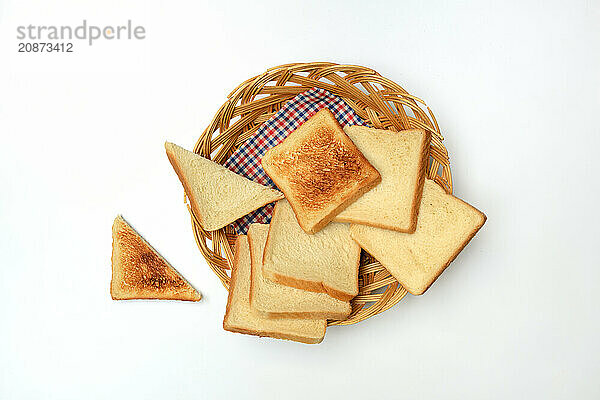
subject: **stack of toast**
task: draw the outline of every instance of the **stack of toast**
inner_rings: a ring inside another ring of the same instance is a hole
[[[268,188],[242,177],[211,161],[171,143],[166,144],[167,155],[182,183],[203,229],[210,231],[224,227],[246,214],[270,202],[276,202],[270,225],[251,223],[247,235],[237,236],[230,288],[223,326],[228,331],[293,340],[308,343],[318,343],[323,339],[328,319],[346,319],[351,312],[350,300],[358,294],[358,272],[361,248],[371,254],[412,294],[419,295],[425,292],[486,221],[485,215],[463,201],[445,192],[441,186],[426,177],[431,134],[423,130],[388,131],[359,126],[348,126],[343,130],[327,108],[320,111],[265,154],[261,161],[262,167],[281,191]]]
[[[351,301],[358,293],[358,273],[361,249],[371,254],[413,295],[422,295],[485,223],[485,215],[470,205],[448,193],[434,181],[426,178],[430,144],[430,132],[417,129],[396,132],[359,126],[348,126],[342,129],[329,110],[324,108],[289,135],[283,142],[267,151],[261,161],[262,167],[281,191],[269,188],[240,176],[216,163],[171,143],[165,143],[167,155],[184,188],[193,211],[203,229],[209,231],[218,230],[268,203],[276,202],[270,224],[251,224],[246,235],[239,235],[236,239],[229,294],[223,325],[228,331],[293,340],[306,343],[320,343],[324,337],[328,320],[343,320],[351,314]],[[135,237],[119,218],[115,221],[116,237],[113,247],[113,298],[151,298],[151,291],[135,291],[133,281],[145,278],[152,286],[152,271],[171,268],[156,252],[141,274],[124,273],[134,262],[122,256],[132,240],[144,244],[143,238],[123,240],[122,236]],[[196,300],[201,297],[173,268],[163,288],[168,298]]]

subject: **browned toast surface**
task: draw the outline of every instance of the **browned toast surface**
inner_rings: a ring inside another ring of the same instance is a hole
[[[288,136],[283,142],[268,151],[261,161],[263,168],[285,195],[292,206],[301,227],[308,233],[316,233],[349,204],[380,182],[381,178],[379,174],[344,132],[329,110],[324,108]]]
[[[131,299],[163,299],[197,301],[201,299],[201,295],[143,238],[119,215],[114,221],[113,228],[112,274],[111,287],[111,295],[114,300]]]

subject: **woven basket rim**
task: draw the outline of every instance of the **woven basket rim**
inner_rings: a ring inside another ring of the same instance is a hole
[[[263,73],[247,79],[235,87],[229,94],[195,144],[194,152],[222,164],[241,144],[255,133],[259,127],[286,103],[298,94],[315,87],[324,89],[341,98],[371,127],[394,130],[413,129],[425,129],[431,133],[427,177],[434,180],[448,192],[452,193],[452,181],[449,159],[438,124],[432,111],[422,99],[409,93],[395,82],[382,76],[373,69],[364,66],[327,62],[285,64],[269,68]],[[328,321],[328,325],[349,325],[365,320],[390,308],[404,298],[408,292],[373,258],[363,251],[359,271],[359,294],[352,301],[352,314],[344,321]],[[188,204],[194,238],[208,265],[219,278],[226,289],[229,289],[229,276],[227,272],[233,263],[233,247],[236,235],[231,226],[212,232],[203,230],[196,215]]]

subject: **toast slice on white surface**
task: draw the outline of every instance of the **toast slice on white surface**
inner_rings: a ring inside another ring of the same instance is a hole
[[[360,255],[360,248],[351,237],[349,224],[341,223],[331,223],[315,234],[308,234],[300,227],[288,200],[279,200],[275,206],[263,257],[263,276],[275,282],[305,290],[326,293],[339,300],[348,301],[358,294],[358,271]]]
[[[326,319],[297,319],[291,318],[271,319],[262,316],[250,306],[251,264],[249,243],[246,235],[239,235],[236,240],[234,262],[232,270],[228,300],[223,325],[225,330],[233,332],[291,340],[310,344],[319,343],[323,340],[326,329]]]
[[[268,150],[261,161],[262,166],[291,204],[300,225],[306,233],[317,233],[342,210],[359,197],[379,183],[381,179],[379,174],[344,132],[331,112],[325,107],[294,131],[278,145]]]
[[[430,136],[429,132],[422,130],[408,130],[397,132],[358,126],[347,126],[344,130],[350,138],[367,159],[381,174],[381,183],[376,186],[347,207],[335,217],[334,221],[355,223],[411,233],[416,229],[417,218],[428,159]]]
[[[184,188],[193,210],[203,229],[212,231],[220,229],[251,212],[267,204],[283,198],[283,194],[276,190],[266,187],[237,174],[218,164],[172,143],[166,142],[165,146],[167,155]]]
[[[344,320],[350,313],[351,307],[349,302],[336,299],[325,293],[317,293],[283,285],[269,280],[264,277],[262,271],[264,250],[270,225],[260,224],[251,224],[248,231],[248,238],[250,246],[252,271],[251,292],[251,307],[264,316],[272,318],[290,317],[294,318],[318,318]]]
[[[112,264],[111,295],[114,300],[139,299],[156,299],[177,300],[198,301],[203,297],[144,239],[119,215],[114,220],[112,231],[112,239],[113,237],[111,264]]]
[[[430,179],[425,180],[416,231],[412,234],[361,225],[351,225],[352,237],[368,252],[380,262],[411,294],[419,295],[424,293],[474,236],[486,221],[486,215],[465,202],[445,192],[443,188]]]

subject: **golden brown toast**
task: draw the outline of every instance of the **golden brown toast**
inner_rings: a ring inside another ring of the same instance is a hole
[[[291,204],[299,224],[306,233],[316,233],[352,202],[379,183],[381,178],[378,172],[367,160],[342,129],[330,111],[325,108],[318,112],[286,138],[283,142],[267,151],[261,161],[263,167]]]
[[[126,222],[121,216],[117,216],[114,221],[112,232],[113,239],[112,258],[112,275],[110,292],[113,300],[138,299],[161,299],[176,300],[199,301],[202,297],[163,257]]]

